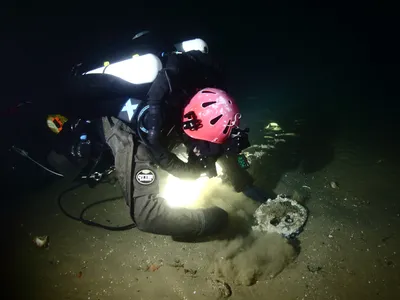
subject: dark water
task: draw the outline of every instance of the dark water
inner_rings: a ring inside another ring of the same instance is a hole
[[[378,26],[362,13],[356,18],[351,13],[323,10],[316,14],[293,11],[256,21],[253,17],[246,26],[238,23],[236,18],[225,17],[225,22],[210,21],[206,26],[196,25],[226,66],[230,90],[243,110],[243,124],[250,126],[252,144],[263,144],[263,128],[271,121],[277,122],[288,132],[295,131],[300,137],[284,144],[252,169],[257,184],[280,193],[290,193],[306,184],[312,191],[308,205],[312,218],[302,240],[302,253],[292,268],[271,284],[267,294],[285,299],[300,299],[308,293],[312,299],[397,299],[399,295],[399,241],[400,211],[398,190],[400,145],[396,83],[398,61],[388,26],[393,22],[380,11],[374,13]],[[43,278],[47,280],[59,273],[80,270],[81,258],[94,264],[101,253],[88,251],[90,235],[122,249],[130,249],[133,243],[132,236],[122,234],[111,237],[56,217],[58,210],[53,198],[61,189],[61,183],[25,159],[9,151],[10,144],[19,144],[42,163],[54,140],[45,130],[45,122],[41,112],[23,113],[22,118],[2,117],[1,122],[5,132],[2,145],[2,187],[6,196],[2,198],[2,218],[7,237],[14,242],[3,258],[12,257],[20,263],[11,264],[12,272],[20,282],[25,282],[35,297],[56,293],[55,285],[65,284],[60,296],[77,287],[85,292],[67,296],[87,299],[85,285],[74,278],[55,280],[47,293]],[[71,65],[84,57],[94,56],[103,61],[99,52],[113,52],[117,45],[122,45],[136,29],[124,22],[96,28],[72,25],[64,18],[35,19],[29,29],[21,24],[6,36],[10,45],[8,57],[19,56],[21,66],[29,66],[34,72],[20,73],[10,64],[5,64],[11,83],[4,93],[10,106],[25,98],[39,101],[42,95],[56,99],[57,95],[46,95],[46,87],[65,77]],[[58,240],[57,252],[37,254],[20,230],[21,222],[31,226],[27,231],[52,233]],[[262,295],[262,287],[250,290],[239,289],[234,299]],[[132,296],[133,290],[125,293],[117,288],[104,299]],[[55,271],[41,266],[60,257],[63,264]],[[115,267],[120,260],[106,266],[114,276],[130,277]],[[90,288],[105,286],[97,275],[92,273]],[[99,191],[84,190],[84,198],[89,201],[99,196]],[[331,181],[339,182],[338,191],[328,188]],[[137,233],[143,245],[150,244],[147,237]],[[83,241],[70,240],[78,232]],[[142,283],[141,289],[149,288],[150,283]],[[146,292],[143,299],[150,299],[152,293]],[[46,29],[51,23],[55,30]],[[181,31],[183,26],[173,26]],[[294,124],[301,119],[301,125]],[[161,287],[168,294],[168,289]]]

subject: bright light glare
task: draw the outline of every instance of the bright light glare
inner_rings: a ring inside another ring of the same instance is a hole
[[[216,162],[216,167],[217,175],[219,176],[223,175],[223,171],[221,166],[217,163]]]
[[[195,180],[183,180],[168,174],[166,185],[160,195],[165,199],[170,207],[178,207],[195,208],[200,206],[201,195],[205,190],[210,180],[207,176],[203,176]],[[220,165],[216,163],[217,174],[222,174],[222,169]]]
[[[207,45],[204,40],[197,38],[195,39],[182,42],[182,47],[185,52],[196,50],[200,51],[204,53],[208,51],[205,50],[207,49]]]
[[[197,202],[200,198],[201,193],[206,186],[209,179],[208,177],[201,177],[196,180],[182,180],[178,178],[168,174],[167,182],[164,191],[162,192],[162,196],[167,202],[169,206],[174,207],[183,207],[192,208],[196,206]]]
[[[156,56],[152,54],[147,54],[140,56],[135,56],[129,59],[114,63],[104,67],[98,68],[87,72],[84,74],[103,73],[113,75],[134,84],[140,84],[153,82],[162,66],[160,59]]]

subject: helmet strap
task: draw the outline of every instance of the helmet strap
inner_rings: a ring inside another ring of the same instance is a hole
[[[239,119],[240,120],[242,116],[240,113],[236,113],[238,114],[235,114],[233,122],[230,124],[226,126],[231,127],[237,127],[237,125],[236,125]]]
[[[197,130],[202,127],[201,120],[197,119],[195,112],[191,111],[184,115],[184,118],[190,119],[187,121],[183,122],[183,129],[192,131]]]

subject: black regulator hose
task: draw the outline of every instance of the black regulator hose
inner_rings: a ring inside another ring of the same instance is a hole
[[[132,229],[136,227],[136,224],[133,223],[128,225],[122,226],[109,226],[98,223],[84,218],[85,213],[91,208],[97,205],[121,199],[121,196],[109,198],[95,202],[87,206],[83,209],[78,217],[72,215],[68,213],[65,209],[62,204],[63,198],[65,195],[86,184],[86,182],[81,182],[63,191],[58,197],[57,202],[58,200],[58,205],[63,214],[73,220],[83,223],[83,224],[111,231],[123,231]],[[102,182],[105,183],[107,182]]]

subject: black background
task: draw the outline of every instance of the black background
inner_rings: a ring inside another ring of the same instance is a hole
[[[233,4],[225,1],[216,6],[205,2],[181,3],[151,2],[151,8],[144,8],[133,2],[123,5],[94,3],[87,3],[76,8],[70,3],[56,3],[52,6],[44,3],[17,3],[4,9],[2,23],[1,123],[3,132],[2,150],[3,166],[11,165],[7,151],[15,141],[28,145],[30,152],[41,160],[52,142],[44,128],[45,122],[40,112],[26,113],[21,117],[8,113],[10,108],[23,101],[37,102],[49,98],[57,101],[56,87],[67,77],[74,64],[88,60],[103,61],[130,45],[131,38],[139,31],[148,29],[155,30],[179,40],[192,36],[199,36],[207,41],[211,52],[223,62],[231,91],[240,102],[257,106],[282,107],[296,105],[315,112],[328,108],[333,112],[343,111],[359,121],[366,130],[373,129],[379,121],[379,132],[390,141],[391,146],[397,145],[398,115],[398,72],[397,17],[394,9],[383,2],[372,4],[347,3],[341,7],[303,6],[287,2],[285,8],[272,7],[264,3],[256,5],[250,2]],[[3,168],[3,175],[9,180],[7,168]],[[12,178],[20,183],[28,181]]]

